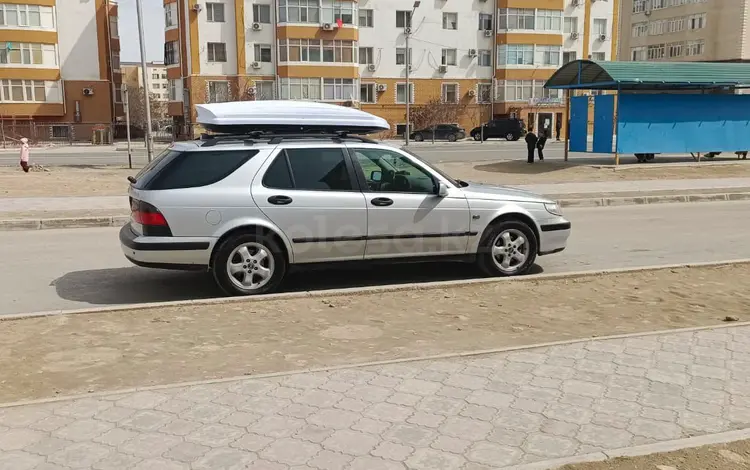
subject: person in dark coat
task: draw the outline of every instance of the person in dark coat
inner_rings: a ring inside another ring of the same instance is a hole
[[[544,158],[543,151],[546,144],[547,138],[547,131],[545,130],[541,130],[538,137],[536,147],[538,151],[539,160],[543,162]]]
[[[537,146],[538,139],[532,128],[530,128],[525,137],[525,140],[527,144],[527,148],[528,152],[527,161],[530,164],[534,163],[534,153]]]

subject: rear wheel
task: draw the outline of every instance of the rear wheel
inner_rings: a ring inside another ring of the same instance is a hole
[[[477,133],[472,136],[475,141],[481,141],[482,137],[480,133]]]
[[[414,141],[418,141],[419,142],[424,141],[424,138],[422,134],[420,133],[416,133],[413,138]]]
[[[458,139],[457,138],[455,134],[450,134],[449,136],[448,134],[447,140],[450,142],[454,142]]]
[[[505,137],[507,141],[512,141],[516,140],[515,135],[512,133],[507,133]]]
[[[213,261],[212,268],[216,282],[229,295],[255,295],[267,293],[274,291],[282,281],[287,271],[287,261],[281,249],[274,240],[267,236],[246,233],[242,233],[229,238],[218,247]]]
[[[532,229],[525,223],[514,220],[509,220],[496,223],[487,229],[480,243],[477,259],[479,267],[487,274],[491,276],[510,276],[526,274],[533,265],[538,252],[538,241]]]

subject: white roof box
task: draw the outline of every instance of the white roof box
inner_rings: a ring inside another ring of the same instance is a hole
[[[250,101],[228,102],[197,105],[197,122],[210,131],[232,134],[259,132],[286,133],[301,133],[314,132],[364,134],[388,130],[390,127],[387,121],[381,118],[354,108],[316,102],[284,100],[264,100],[262,101]]]

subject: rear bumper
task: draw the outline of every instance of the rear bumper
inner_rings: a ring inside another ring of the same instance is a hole
[[[540,228],[540,244],[539,255],[546,255],[560,252],[564,250],[571,232],[571,223],[561,218],[561,221],[556,223],[542,225]]]
[[[211,239],[191,237],[152,237],[140,236],[132,230],[130,224],[126,224],[120,231],[119,236],[122,251],[127,259],[138,266],[168,269],[178,269],[182,270],[195,269],[208,269],[212,250],[215,240]]]

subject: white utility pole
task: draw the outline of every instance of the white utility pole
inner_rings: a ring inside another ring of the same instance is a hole
[[[416,8],[420,6],[421,0],[414,0],[413,8],[408,18],[405,18],[405,26],[404,30],[405,40],[406,70],[405,74],[406,86],[406,119],[405,142],[405,146],[408,146],[410,141],[410,109],[411,91],[410,80],[411,58],[409,40],[412,30],[412,20]]]
[[[142,75],[144,91],[145,108],[146,118],[145,142],[147,152],[148,162],[152,161],[152,151],[153,145],[151,116],[148,81],[148,76],[146,50],[144,32],[142,10],[142,0],[136,0],[137,20],[138,26],[141,60]]]
[[[124,95],[124,106],[126,122],[127,147],[129,168],[132,169],[132,161],[131,140],[130,123],[129,100],[129,91],[126,85],[122,85],[122,92]]]

